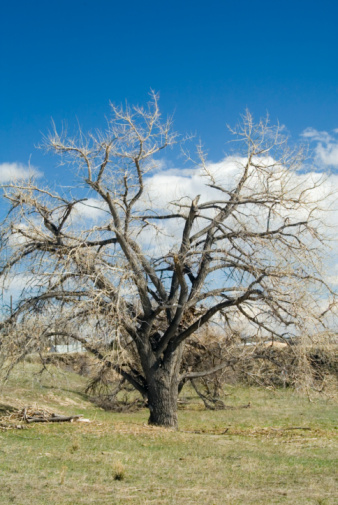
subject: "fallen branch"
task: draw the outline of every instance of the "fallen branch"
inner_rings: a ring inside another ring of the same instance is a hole
[[[43,409],[40,409],[32,407],[26,407],[18,412],[15,417],[18,419],[22,420],[29,424],[33,423],[44,422],[72,422],[76,420],[80,420],[84,415],[63,416]]]
[[[71,422],[75,420],[77,420],[83,417],[83,415],[67,416],[60,416],[53,414],[52,415],[52,416],[47,418],[45,417],[38,417],[40,416],[34,417],[26,416],[24,420],[28,423],[39,422]]]
[[[286,427],[288,428],[281,429],[278,431],[294,430],[311,430],[311,427]]]

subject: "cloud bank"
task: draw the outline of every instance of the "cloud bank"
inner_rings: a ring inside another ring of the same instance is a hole
[[[31,177],[41,177],[42,173],[32,166],[28,166],[21,163],[15,162],[11,163],[5,162],[0,164],[0,183],[6,183],[21,179],[22,180],[28,179]]]

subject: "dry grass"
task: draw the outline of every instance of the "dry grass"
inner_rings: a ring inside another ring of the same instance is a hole
[[[336,468],[337,442],[336,406],[326,400],[311,403],[288,390],[267,391],[255,388],[229,388],[228,403],[234,406],[251,402],[252,408],[226,411],[205,411],[195,398],[188,398],[195,409],[179,411],[180,432],[146,426],[147,414],[145,410],[131,414],[108,413],[92,406],[82,394],[83,380],[79,377],[53,370],[53,381],[46,375],[40,383],[34,375],[38,366],[31,364],[19,370],[0,394],[0,404],[13,405],[18,401],[22,405],[34,401],[38,404],[65,414],[83,414],[92,420],[91,424],[75,423],[34,425],[25,430],[11,430],[0,433],[0,504],[39,505],[45,504],[72,505],[88,504],[113,505],[172,505],[202,505],[246,504],[250,505],[291,504],[333,505],[338,503]]]

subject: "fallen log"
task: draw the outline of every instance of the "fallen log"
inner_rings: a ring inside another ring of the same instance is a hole
[[[40,422],[71,422],[75,420],[77,420],[83,417],[83,415],[65,416],[59,416],[53,415],[50,417],[35,417],[25,416],[25,420],[27,423]]]

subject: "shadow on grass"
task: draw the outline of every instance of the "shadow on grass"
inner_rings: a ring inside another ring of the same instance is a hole
[[[17,409],[11,405],[4,404],[0,403],[0,416],[7,415],[5,414],[11,413],[16,411]]]

